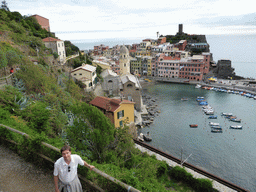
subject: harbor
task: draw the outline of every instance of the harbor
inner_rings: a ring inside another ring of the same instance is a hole
[[[150,95],[154,98],[157,98],[158,108],[161,111],[151,124],[138,131],[144,134],[150,132],[152,140],[149,144],[163,151],[179,158],[181,157],[181,151],[183,148],[183,156],[193,155],[188,160],[188,162],[235,184],[251,191],[255,191],[256,187],[254,186],[255,180],[253,175],[255,171],[254,162],[256,152],[254,148],[255,143],[254,139],[255,133],[254,122],[251,120],[255,118],[255,100],[238,94],[230,94],[226,92],[222,92],[205,89],[196,89],[195,85],[170,83],[157,83],[153,85],[145,87],[143,91],[145,95]],[[208,119],[211,115],[206,115],[202,107],[196,100],[197,96],[202,96],[214,110],[214,115],[217,115],[217,119]],[[235,122],[221,115],[223,113],[231,113],[241,119],[241,123]],[[212,128],[208,122],[219,123],[219,127],[215,127],[215,132],[211,132]],[[196,124],[199,126],[195,129],[189,127],[190,124]],[[181,101],[185,97],[189,99],[186,101]],[[217,132],[217,130],[221,128],[223,132]],[[235,125],[242,125],[242,129]]]

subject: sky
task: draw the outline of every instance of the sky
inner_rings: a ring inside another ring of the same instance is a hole
[[[180,0],[176,1],[172,0],[130,0],[126,1],[122,0],[30,0],[6,0],[10,11],[17,11],[24,15],[32,15],[37,14],[50,20],[50,30],[55,33],[57,37],[63,40],[81,40],[91,42],[98,40],[115,38],[118,39],[130,39],[157,38],[157,31],[161,35],[174,35],[177,33],[179,24],[183,24],[183,32],[190,34],[204,34],[208,35],[229,34],[256,34],[256,13],[253,0]]]

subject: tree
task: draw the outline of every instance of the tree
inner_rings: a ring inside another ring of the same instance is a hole
[[[4,0],[2,2],[1,9],[3,9],[7,11],[10,11],[7,5],[7,2]]]
[[[12,50],[10,50],[6,52],[6,56],[8,63],[9,66],[12,66],[19,63],[20,59],[19,55],[14,51]]]
[[[99,162],[104,162],[111,144],[114,140],[114,136],[115,128],[114,126],[107,117],[105,117],[103,113],[95,107],[91,106],[86,103],[79,103],[73,107],[72,111],[74,115],[74,123],[68,127],[67,132],[67,137],[70,144],[78,150],[82,151],[86,151],[88,148],[91,154],[87,154],[88,157]]]

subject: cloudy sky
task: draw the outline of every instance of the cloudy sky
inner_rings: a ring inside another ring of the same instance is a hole
[[[174,35],[178,30],[178,24],[182,23],[184,31],[189,34],[256,34],[256,13],[254,5],[256,1],[250,0],[180,0],[176,1],[172,0],[103,0],[27,0],[6,0],[11,11],[17,11],[24,15],[32,15],[37,14],[47,18],[50,20],[51,31],[56,33],[56,36],[64,40],[77,40],[84,39],[90,41],[97,39],[101,39],[116,38],[121,39],[126,38],[131,39],[152,38],[156,38],[156,33],[158,30],[160,34],[165,35],[169,34]]]

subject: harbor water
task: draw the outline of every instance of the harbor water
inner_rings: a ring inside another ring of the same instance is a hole
[[[153,85],[143,90],[144,94],[150,95],[157,100],[157,104],[161,112],[154,120],[153,124],[138,131],[145,134],[149,131],[153,139],[149,144],[178,158],[186,159],[188,156],[187,162],[203,169],[250,191],[256,191],[256,178],[255,174],[256,170],[255,163],[256,165],[256,128],[255,124],[256,114],[256,100],[239,95],[213,91],[214,90],[195,89],[195,86],[191,85],[164,83]],[[205,97],[206,101],[214,108],[217,119],[208,119],[209,116],[205,115],[201,107],[196,100],[197,96]],[[210,121],[220,123],[223,129],[223,133],[212,133],[209,124]],[[237,118],[242,119],[241,123],[232,122],[220,115],[222,112],[233,113]],[[243,130],[230,129],[230,125],[243,125]],[[198,128],[190,128],[189,124],[198,124]],[[187,102],[180,99],[184,97],[188,98]]]

